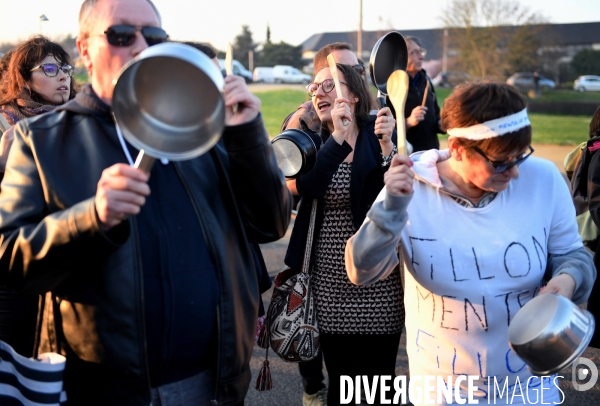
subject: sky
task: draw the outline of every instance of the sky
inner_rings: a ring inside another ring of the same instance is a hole
[[[236,36],[242,32],[242,25],[248,25],[255,42],[265,42],[267,25],[271,26],[271,42],[284,41],[293,45],[299,45],[313,34],[324,32],[353,31],[358,29],[360,0],[337,0],[333,1],[313,0],[220,0],[216,1],[198,0],[154,0],[162,15],[163,27],[169,34],[171,39],[208,42],[218,49],[224,50],[228,41],[233,42]],[[68,34],[76,35],[78,30],[78,14],[82,0],[0,0],[0,42],[16,42],[40,31],[54,40],[59,40]],[[423,29],[442,27],[442,10],[448,6],[450,0],[363,0],[363,31]],[[553,23],[595,22],[600,21],[600,0],[572,0],[567,3],[563,0],[519,0],[521,5],[541,14]],[[40,15],[45,15],[49,20],[40,24]]]

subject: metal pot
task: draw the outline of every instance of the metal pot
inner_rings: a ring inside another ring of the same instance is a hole
[[[375,45],[371,53],[370,62],[370,70],[372,82],[378,90],[377,98],[381,109],[385,106],[385,97],[387,94],[387,83],[388,79],[393,72],[397,70],[402,70],[406,71],[408,60],[408,52],[406,43],[404,38],[398,31],[391,31],[380,38]]]
[[[209,57],[191,46],[175,43],[163,43],[148,48],[123,67],[115,79],[112,103],[115,118],[125,137],[133,146],[156,158],[166,158],[170,160],[187,160],[201,155],[217,143],[224,127],[225,113],[224,101],[221,93],[224,86],[224,81],[221,73]]]
[[[299,129],[288,129],[271,140],[274,149],[278,165],[286,178],[295,178],[310,171],[314,166],[317,156],[317,147],[315,142],[309,134]]]
[[[555,294],[542,294],[531,300],[517,312],[508,329],[508,339],[510,347],[528,366],[531,372],[538,376],[546,376],[551,375],[570,365],[586,348],[594,333],[595,323],[594,319],[590,312],[581,309],[568,299],[563,296]]]

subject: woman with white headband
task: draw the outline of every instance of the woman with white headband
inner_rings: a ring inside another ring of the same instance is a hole
[[[585,302],[596,276],[591,257],[583,247],[576,225],[574,209],[566,183],[553,163],[531,156],[531,128],[524,99],[512,86],[495,83],[472,83],[458,87],[445,101],[442,112],[442,122],[449,134],[447,150],[431,150],[394,158],[390,169],[385,175],[385,186],[370,210],[362,227],[348,242],[346,248],[346,265],[349,278],[355,284],[366,285],[385,278],[398,263],[397,246],[401,247],[405,270],[405,298],[407,348],[412,385],[435,404],[451,404],[444,395],[438,398],[436,377],[441,376],[446,383],[451,375],[453,383],[461,375],[476,376],[472,386],[479,387],[474,396],[480,403],[503,404],[539,404],[543,385],[543,403],[561,402],[563,397],[553,376],[542,380],[532,376],[522,360],[509,349],[507,337],[508,327],[516,312],[537,294],[552,292],[563,295],[577,303]],[[462,400],[467,398],[467,382],[465,378],[458,392]]]

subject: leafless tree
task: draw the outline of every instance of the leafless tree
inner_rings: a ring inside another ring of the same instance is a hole
[[[516,1],[506,0],[452,0],[443,12],[442,20],[450,35],[450,48],[458,52],[458,66],[472,75],[481,78],[502,78],[514,71],[518,70],[535,68],[538,62],[538,50],[541,45],[538,34],[547,20],[541,15],[533,12]]]

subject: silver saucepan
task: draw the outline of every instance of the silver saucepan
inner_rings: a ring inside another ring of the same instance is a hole
[[[123,67],[114,81],[114,89],[112,103],[115,119],[128,142],[141,151],[135,165],[149,172],[155,158],[165,158],[173,161],[192,159],[207,151],[218,142],[224,128],[225,108],[222,93],[224,82],[222,75],[211,59],[200,51],[190,46],[176,43],[163,43],[148,48]]]
[[[595,323],[594,319],[590,312],[580,309],[571,301],[563,296],[555,294],[542,294],[531,300],[517,312],[508,329],[508,339],[510,347],[528,366],[531,372],[538,376],[544,376],[551,375],[567,367],[580,356],[586,348],[594,333]]]
[[[299,129],[287,129],[271,141],[274,149],[278,165],[286,178],[295,178],[310,171],[313,167],[317,158],[317,147],[315,142],[309,134]]]

